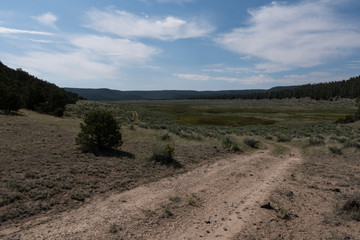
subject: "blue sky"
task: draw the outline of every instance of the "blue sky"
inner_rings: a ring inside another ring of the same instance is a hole
[[[38,77],[63,87],[106,88],[125,90],[159,90],[168,89],[201,90],[253,89],[341,80],[360,75],[360,0],[293,0],[289,1],[239,0],[80,0],[73,1],[64,0],[0,0],[0,61],[13,68],[21,68]]]

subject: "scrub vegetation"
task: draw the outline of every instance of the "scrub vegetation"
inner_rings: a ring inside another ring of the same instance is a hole
[[[309,155],[313,152],[322,153],[326,156],[349,156],[360,149],[360,127],[358,123],[346,124],[335,123],[337,120],[357,112],[355,100],[349,99],[339,99],[335,101],[326,101],[303,98],[304,99],[240,100],[188,100],[97,102],[82,100],[75,104],[67,105],[63,119],[22,109],[17,114],[11,115],[4,113],[0,114],[1,123],[0,154],[0,220],[2,224],[22,221],[31,216],[65,211],[90,201],[95,197],[128,190],[145,183],[188,171],[197,167],[211,163],[230,154],[242,154],[271,146],[271,154],[279,157],[290,152],[283,144],[302,149]],[[83,145],[82,137],[91,135],[85,126],[91,123],[83,120],[89,118],[94,109],[99,112],[110,113],[116,123],[113,129],[121,135],[115,135],[116,141],[104,146],[115,149],[102,154],[87,153],[92,149],[103,150],[94,142]],[[172,216],[174,209],[164,209],[166,216]],[[197,202],[190,199],[188,205],[197,205]],[[86,148],[84,152],[79,149],[76,143]],[[116,232],[117,227],[112,227],[110,232]],[[116,126],[121,123],[121,129]]]

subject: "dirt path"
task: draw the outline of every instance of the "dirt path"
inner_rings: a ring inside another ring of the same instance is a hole
[[[0,236],[8,237],[18,235],[22,239],[230,239],[244,227],[255,219],[261,218],[260,203],[264,201],[279,182],[281,182],[290,169],[302,161],[297,152],[285,156],[273,157],[269,155],[269,150],[260,151],[250,155],[239,155],[219,161],[214,164],[201,167],[184,174],[152,183],[118,194],[113,195],[105,199],[98,199],[75,210],[63,213],[51,219],[41,219],[25,224],[20,227],[10,228],[0,231]]]

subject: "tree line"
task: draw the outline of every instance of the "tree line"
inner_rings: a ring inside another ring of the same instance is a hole
[[[66,104],[76,103],[78,99],[77,94],[66,92],[64,89],[60,88],[54,84],[41,80],[20,69],[12,69],[6,66],[0,61],[0,109],[8,112],[12,111],[16,111],[23,108],[57,116],[62,116],[65,110]]]
[[[320,100],[332,100],[338,98],[349,98],[354,99],[360,97],[360,74],[359,76],[351,78],[347,80],[324,83],[313,84],[309,84],[297,86],[271,89],[267,91],[247,94],[229,94],[217,96],[200,97],[204,99],[208,98],[213,99],[273,99],[296,98],[302,98],[309,97],[313,99]]]

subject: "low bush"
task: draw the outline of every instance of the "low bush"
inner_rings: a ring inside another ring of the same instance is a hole
[[[230,135],[227,135],[223,136],[221,140],[222,144],[224,147],[230,149],[228,150],[236,151],[240,151],[240,149],[238,145],[238,143],[234,137]]]
[[[164,132],[162,133],[157,137],[162,141],[165,141],[170,140],[171,137],[168,133]]]
[[[357,121],[359,121],[359,116],[355,114],[356,115],[347,115],[343,118],[337,120],[336,123],[342,124],[346,124],[353,123]]]
[[[181,132],[181,130],[178,126],[174,125],[170,125],[168,128],[168,130],[176,135],[179,135]]]
[[[277,211],[277,216],[282,219],[287,220],[291,217],[290,216],[287,210],[283,208],[280,208],[278,212]]]
[[[352,147],[356,148],[360,148],[360,142],[356,141],[358,140],[352,140],[351,139],[347,140],[344,144],[345,149],[346,148],[350,148]]]
[[[324,145],[325,143],[324,138],[323,138],[316,136],[318,137],[310,137],[309,141],[309,145]]]
[[[176,167],[181,167],[180,163],[174,159],[175,150],[176,149],[168,144],[164,146],[159,146],[153,147],[152,152],[153,150],[152,160],[153,160],[162,164],[167,165],[173,165]]]
[[[274,139],[272,138],[274,137],[270,135],[266,135],[265,139],[270,140]]]
[[[244,144],[245,144],[252,148],[259,148],[259,146],[260,142],[257,140],[253,138],[247,137],[243,140]]]
[[[277,142],[290,142],[292,139],[293,138],[289,135],[281,134],[277,136]]]
[[[357,193],[351,196],[350,197],[343,206],[342,209],[344,211],[353,219],[357,221],[360,221],[360,193]]]
[[[182,138],[189,140],[201,141],[204,139],[201,136],[201,135],[194,133],[189,133],[191,134],[185,133],[181,133],[178,135]]]
[[[75,200],[79,201],[83,201],[85,200],[85,196],[82,194],[84,193],[78,192],[74,193],[71,195],[71,197],[74,201]]]
[[[329,150],[334,154],[341,155],[342,153],[342,149],[336,146],[329,146]]]
[[[173,217],[174,215],[174,213],[172,212],[170,207],[165,207],[164,210],[165,217]]]
[[[122,231],[124,229],[120,226],[115,224],[111,224],[113,225],[110,225],[109,232],[114,234],[120,232],[118,231]]]

